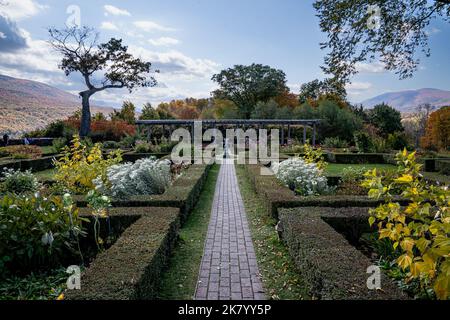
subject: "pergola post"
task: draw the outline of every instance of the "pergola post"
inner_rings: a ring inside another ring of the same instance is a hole
[[[147,135],[147,142],[150,143],[151,143],[151,137],[152,131],[151,126],[148,126]]]
[[[313,128],[313,136],[312,145],[315,146],[316,144],[316,124],[314,121]]]
[[[282,125],[281,128],[281,145],[284,145],[284,125]]]
[[[288,125],[288,140],[287,144],[289,144],[291,140],[291,127],[292,126]]]
[[[303,125],[303,144],[306,144],[306,135],[307,137],[306,130],[306,125]]]
[[[165,125],[162,125],[162,131],[161,142],[165,137]]]
[[[191,142],[194,143],[194,122],[192,122],[191,127]]]

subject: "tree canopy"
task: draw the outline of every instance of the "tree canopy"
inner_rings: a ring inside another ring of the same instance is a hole
[[[333,76],[340,81],[345,82],[349,81],[350,76],[357,72],[359,62],[379,60],[387,70],[395,71],[401,79],[411,77],[416,70],[420,62],[418,50],[427,56],[431,53],[428,44],[429,33],[427,27],[433,19],[440,17],[446,21],[450,19],[450,0],[374,0],[370,1],[356,0],[316,0],[314,6],[320,21],[320,29],[328,35],[327,41],[321,44],[322,48],[330,50],[325,59],[324,72]]]
[[[218,83],[220,88],[212,93],[215,98],[231,100],[238,108],[239,112],[244,119],[249,119],[254,108],[259,101],[265,102],[280,95],[288,91],[286,84],[286,76],[284,72],[261,64],[253,64],[248,66],[241,65],[237,65],[233,67],[222,71],[212,77],[212,80]]]

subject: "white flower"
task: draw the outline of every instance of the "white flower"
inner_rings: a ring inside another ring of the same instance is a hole
[[[44,245],[48,245],[51,246],[54,240],[54,238],[52,233],[51,231],[46,233],[42,236],[41,241]]]

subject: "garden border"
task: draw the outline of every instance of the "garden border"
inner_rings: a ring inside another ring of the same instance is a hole
[[[157,293],[161,275],[167,264],[176,242],[180,225],[179,208],[167,208],[149,207],[147,208],[123,208],[111,209],[112,216],[116,217],[125,216],[129,219],[138,216],[137,220],[126,229],[112,246],[107,250],[98,254],[92,263],[83,273],[81,277],[81,290],[66,290],[66,299],[71,300],[121,300],[154,299]],[[139,213],[129,211],[143,211]]]
[[[311,294],[314,298],[323,299],[370,300],[409,299],[386,274],[381,273],[381,282],[382,290],[369,290],[366,285],[369,275],[366,269],[374,263],[347,241],[345,237],[333,228],[325,219],[337,219],[342,220],[346,223],[360,223],[361,219],[369,218],[362,208],[346,208],[345,210],[332,208],[303,207],[305,208],[284,209],[280,210],[281,235],[300,274],[309,288]]]

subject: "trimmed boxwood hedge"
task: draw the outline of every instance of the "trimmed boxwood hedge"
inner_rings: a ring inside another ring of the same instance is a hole
[[[343,164],[382,164],[386,163],[386,157],[387,155],[379,153],[335,153],[327,152],[326,157],[328,162]]]
[[[260,174],[261,165],[245,165],[245,170],[247,177],[258,194],[260,194],[262,199],[266,205],[267,213],[276,219],[278,218],[278,208],[309,207],[309,206],[328,207],[375,207],[384,202],[382,199],[378,200],[374,200],[370,199],[366,196],[358,196],[350,195],[346,196],[338,195],[312,196],[308,197],[296,196],[294,192],[280,183],[275,176],[271,175],[264,176]],[[398,203],[406,204],[407,202],[397,198]]]
[[[347,230],[353,223],[358,229],[363,218],[367,223],[368,216],[367,209],[359,208],[347,208],[343,209],[329,208],[305,207],[306,208],[284,209],[280,210],[281,235],[297,268],[310,291],[312,297],[318,299],[372,300],[377,299],[407,299],[407,296],[382,272],[381,286],[383,290],[369,290],[366,284],[369,276],[366,272],[368,267],[374,264],[371,260],[353,246],[339,233],[324,220],[328,219],[337,221],[342,218]]]
[[[179,227],[179,208],[162,208],[152,207],[150,208],[129,208],[111,209],[111,215],[117,217],[122,215],[130,217],[134,215],[139,217],[133,224],[124,231],[119,239],[107,250],[99,254],[81,276],[81,290],[66,290],[66,299],[73,300],[120,300],[155,299],[162,272],[167,263],[176,241]]]
[[[42,171],[53,168],[53,160],[56,156],[48,156],[35,159],[31,159],[13,160],[9,162],[4,163],[0,165],[0,172],[5,168],[12,168],[16,170],[22,170],[20,171],[30,170],[33,172]]]
[[[203,187],[211,165],[191,165],[188,169],[184,171],[180,177],[170,186],[164,194],[160,195],[150,195],[134,196],[127,200],[112,200],[112,207],[175,207],[180,208],[181,221],[183,224],[189,213],[193,208]],[[87,204],[83,196],[74,196],[78,207],[86,207]]]

